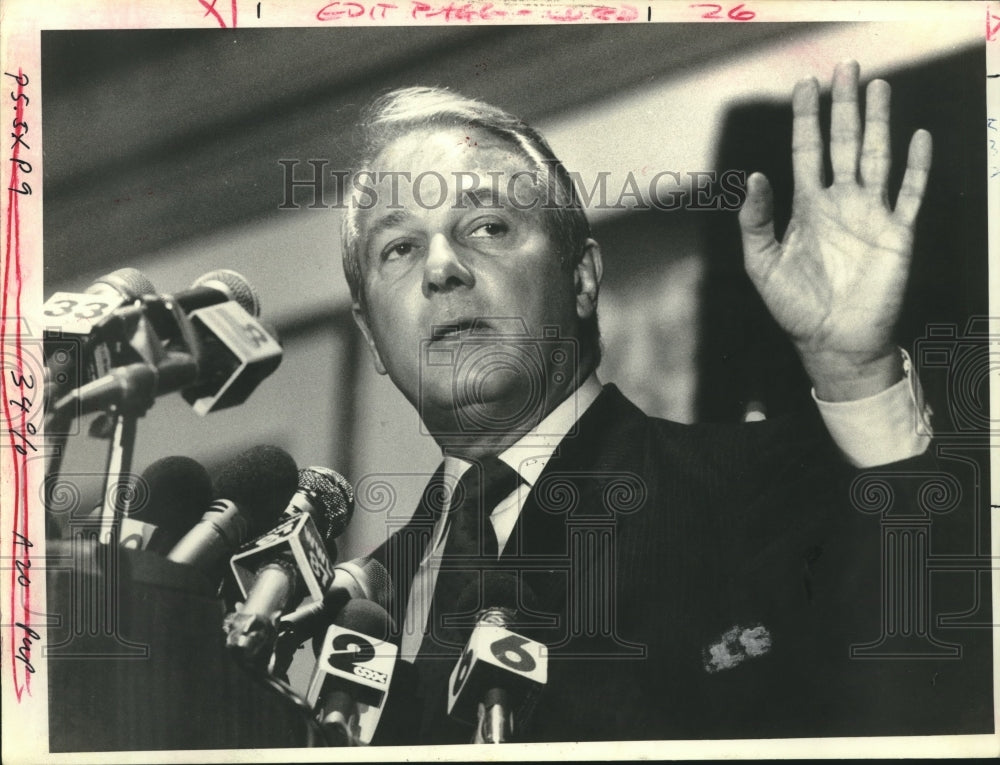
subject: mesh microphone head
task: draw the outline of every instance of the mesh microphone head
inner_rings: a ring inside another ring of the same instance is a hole
[[[272,446],[258,446],[245,451],[218,472],[214,480],[215,498],[232,500],[249,519],[252,534],[258,535],[270,528],[288,504],[298,485],[298,473],[296,463],[285,450]]]
[[[227,269],[219,269],[205,274],[195,280],[191,287],[208,287],[225,293],[251,315],[255,317],[260,316],[260,300],[257,292],[247,279],[237,272]]]
[[[342,475],[328,468],[314,466],[301,469],[298,475],[298,486],[300,490],[306,490],[320,507],[320,517],[314,517],[319,531],[325,543],[329,546],[335,538],[341,535],[352,518],[354,507],[354,492],[350,484]]]
[[[340,563],[335,566],[335,583],[337,583],[337,572],[342,571],[354,580],[360,593],[352,596],[369,600],[380,605],[384,608],[388,607],[391,589],[391,581],[388,573],[383,564],[377,560],[370,558],[360,558]],[[347,586],[341,577],[340,586]]]
[[[368,558],[361,567],[367,582],[368,599],[387,609],[391,590],[391,584],[389,575],[383,564],[377,560]]]
[[[129,300],[134,300],[144,295],[155,294],[156,290],[152,282],[145,274],[134,268],[122,268],[103,276],[98,279],[85,291],[89,294],[99,294],[106,291],[109,287],[116,293]]]

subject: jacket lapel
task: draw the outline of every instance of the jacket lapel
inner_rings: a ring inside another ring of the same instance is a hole
[[[389,539],[373,553],[372,557],[383,563],[389,573],[392,587],[391,603],[388,610],[396,627],[397,637],[402,633],[410,593],[413,581],[433,536],[435,526],[443,510],[444,487],[443,483],[444,467],[443,461],[425,487],[414,514],[404,527],[391,535]]]
[[[581,557],[574,552],[574,529],[593,528],[616,523],[615,512],[610,508],[607,494],[613,482],[620,482],[634,475],[641,458],[646,416],[627,400],[614,385],[606,385],[600,395],[581,417],[575,429],[562,440],[526,498],[510,538],[501,556],[501,566],[520,573],[522,582],[527,585],[535,603],[520,604],[551,616],[562,613],[567,602],[567,589],[570,581],[578,576]]]

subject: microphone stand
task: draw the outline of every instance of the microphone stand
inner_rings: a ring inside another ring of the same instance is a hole
[[[499,744],[511,742],[514,731],[513,713],[508,708],[508,701],[506,692],[499,688],[493,688],[488,691],[484,700],[478,707],[478,719],[472,742],[476,744]]]
[[[106,463],[99,542],[110,545],[118,545],[119,519],[128,512],[129,506],[134,499],[133,493],[122,483],[131,471],[137,430],[138,414],[133,411],[127,413],[119,409],[112,414],[112,435]]]
[[[118,369],[107,381],[103,379],[76,389],[59,400],[47,418],[46,427],[52,429],[56,442],[48,457],[45,476],[46,509],[50,506],[52,492],[56,485],[66,447],[69,423],[76,417],[96,410],[105,409],[110,425],[111,435],[105,469],[98,541],[105,544],[116,544],[118,513],[125,513],[133,498],[127,487],[134,454],[138,418],[144,415],[152,405],[159,376],[155,368],[141,362]],[[87,393],[100,392],[92,401],[87,401]]]

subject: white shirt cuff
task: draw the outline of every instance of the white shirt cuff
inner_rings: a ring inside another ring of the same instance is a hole
[[[831,437],[849,462],[856,467],[867,468],[891,463],[920,455],[928,448],[933,432],[930,423],[931,408],[923,401],[923,391],[913,370],[910,356],[901,348],[904,378],[889,388],[871,397],[845,402],[828,402],[817,399],[814,388],[812,394]]]

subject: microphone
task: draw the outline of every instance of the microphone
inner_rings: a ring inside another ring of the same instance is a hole
[[[148,498],[147,504],[135,511],[131,511],[121,520],[119,545],[129,549],[145,550],[165,557],[183,535],[193,527],[213,499],[211,481],[205,468],[195,460],[181,455],[161,458],[149,465],[138,480],[146,484],[143,492]]]
[[[71,388],[108,372],[111,351],[104,347],[98,353],[91,346],[92,334],[95,324],[121,306],[155,291],[153,283],[141,272],[133,268],[123,268],[100,277],[82,293],[56,292],[46,301],[42,309],[45,324],[44,353],[46,358],[45,379],[46,401],[54,401]]]
[[[260,315],[261,305],[258,292],[243,275],[228,269],[217,269],[198,277],[189,288],[173,293],[159,294],[146,280],[147,289],[134,296],[129,302],[138,304],[116,307],[106,318],[108,331],[116,332],[140,315],[146,314],[158,316],[159,308],[168,303],[176,305],[186,316],[209,306],[232,302],[254,318]]]
[[[384,608],[369,600],[355,599],[347,603],[327,631],[307,693],[307,699],[317,712],[317,717],[331,746],[370,744],[385,705],[398,654],[398,647],[386,640],[396,630],[390,616]]]
[[[280,364],[283,350],[275,338],[255,317],[261,309],[257,293],[245,278],[233,271],[217,270],[200,277],[191,288],[174,296],[148,294],[135,303],[111,312],[93,330],[117,350],[105,367],[105,374],[57,400],[54,412],[74,411],[79,415],[115,406],[129,407],[143,414],[158,396],[179,390],[199,415],[241,404]]]
[[[85,290],[84,294],[122,298],[124,303],[135,300],[144,295],[154,293],[155,287],[149,278],[140,271],[134,268],[126,267],[110,273],[99,278]]]
[[[312,466],[300,470],[298,476],[298,488],[281,516],[282,519],[289,519],[308,512],[327,546],[335,545],[334,540],[342,534],[352,518],[354,509],[354,496],[353,487],[342,475],[327,467]]]
[[[286,674],[293,660],[295,651],[308,639],[312,638],[314,650],[318,655],[320,635],[334,620],[346,604],[353,599],[369,600],[388,610],[391,588],[391,582],[387,571],[379,561],[365,557],[349,561],[338,563],[334,568],[333,582],[321,600],[310,602],[279,618],[274,642],[272,671],[279,676]]]
[[[183,388],[182,396],[200,416],[243,403],[262,381],[277,369],[282,359],[282,348],[275,331],[245,310],[237,302],[227,301],[193,311],[190,317],[203,348],[202,366],[194,383]]]
[[[207,273],[195,280],[190,288],[174,294],[171,298],[189,314],[200,309],[226,302],[234,302],[250,315],[254,317],[260,317],[260,300],[257,291],[246,278],[237,272],[227,269],[219,269]]]
[[[485,572],[481,591],[479,581],[470,583],[459,598],[457,612],[468,612],[481,602],[489,605],[479,612],[476,625],[449,679],[448,692],[448,714],[461,721],[477,723],[473,743],[504,743],[514,740],[530,715],[547,680],[547,646],[510,630],[517,625],[518,581],[512,574],[500,572]],[[529,592],[524,587],[525,600],[530,603]]]
[[[280,618],[278,626],[283,634],[287,632],[302,641],[330,623],[350,601],[357,599],[372,601],[384,609],[388,609],[391,587],[389,574],[382,563],[369,557],[363,557],[337,564],[334,568],[334,577],[331,585],[321,599],[302,606]]]
[[[191,287],[173,295],[159,295],[151,281],[137,269],[123,268],[99,278],[83,293],[56,292],[42,305],[47,329],[91,339],[122,342],[127,338],[127,333],[141,317],[148,317],[160,335],[176,334],[164,304],[173,303],[185,314],[227,302],[233,302],[254,318],[260,315],[260,301],[256,290],[243,276],[234,271],[222,269],[207,273],[195,280]],[[113,367],[126,363],[128,359],[112,360],[117,352],[108,346],[96,362],[91,379],[104,375]],[[122,347],[117,353],[128,352]]]
[[[288,502],[296,487],[297,477],[295,461],[282,449],[272,446],[258,446],[243,452],[218,473],[215,483],[215,494],[217,498],[198,522],[171,550],[167,559],[200,568],[211,576],[216,573],[216,568],[243,543],[252,536],[262,533]]]
[[[56,292],[43,304],[42,311],[47,329],[56,328],[75,334],[87,335],[94,326],[123,305],[134,302],[145,295],[155,293],[155,286],[143,273],[133,268],[122,268],[99,278],[82,293]]]
[[[334,573],[327,549],[345,528],[353,512],[354,495],[349,483],[341,475],[327,468],[310,467],[299,471],[299,486],[281,515],[277,526],[245,547],[231,559],[231,569],[246,601],[223,621],[228,647],[238,650],[251,660],[259,658],[265,649],[273,647],[277,635],[276,619],[290,603],[321,600],[334,581]]]
[[[277,557],[300,563],[293,590],[305,589],[304,597],[319,600],[332,583],[334,575],[328,549],[336,549],[334,539],[344,531],[353,513],[354,501],[353,489],[344,477],[329,468],[311,467],[300,470],[298,474],[298,487],[278,519],[278,524],[267,533],[254,540],[232,557],[231,566],[236,579],[245,595],[249,597],[249,590],[256,586],[255,580],[261,567]]]

